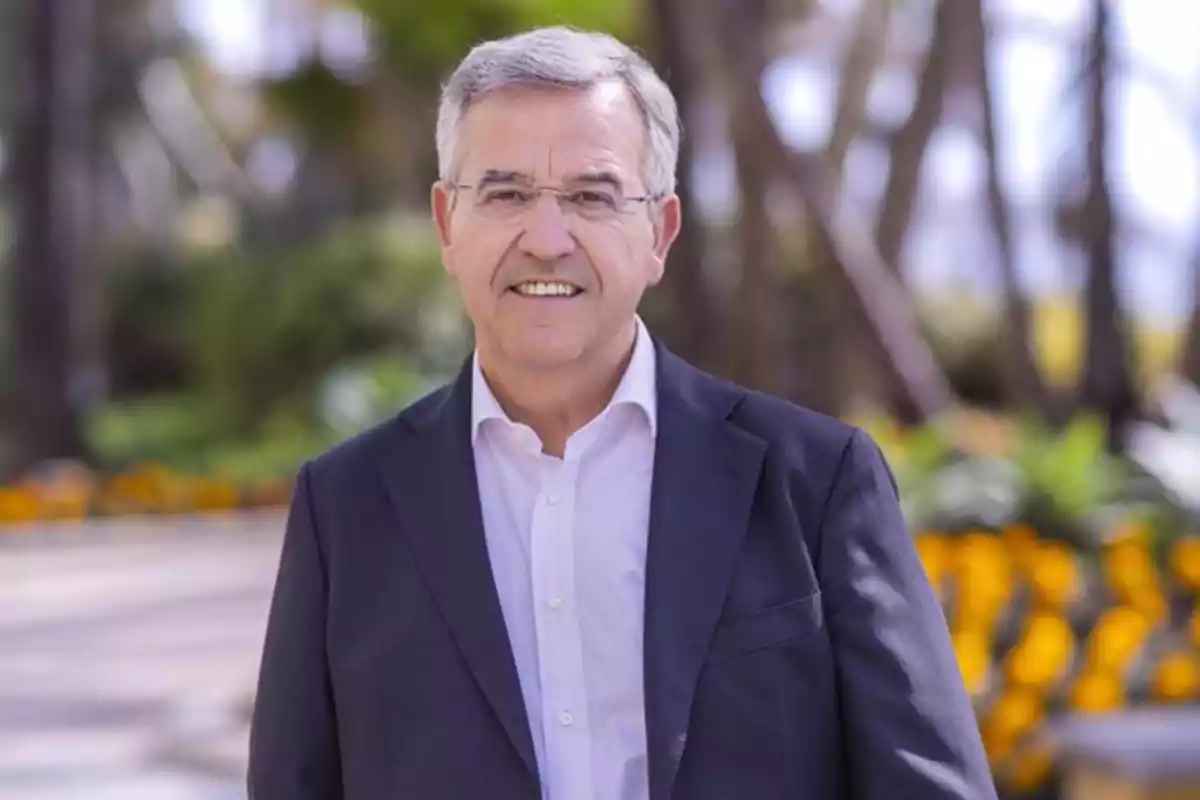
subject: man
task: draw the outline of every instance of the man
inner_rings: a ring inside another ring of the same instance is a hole
[[[437,132],[441,174],[431,198],[444,261],[474,325],[476,349],[455,381],[387,422],[305,465],[298,479],[270,616],[253,725],[249,784],[253,800],[518,800],[735,800],[769,798],[908,800],[996,797],[941,612],[907,535],[889,470],[868,437],[833,420],[723,382],[688,366],[651,338],[635,313],[644,290],[658,282],[682,220],[674,183],[679,132],[675,102],[645,61],[609,37],[555,28],[481,45],[469,54],[445,86]]]

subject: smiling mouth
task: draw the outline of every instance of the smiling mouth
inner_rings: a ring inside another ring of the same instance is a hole
[[[581,288],[572,284],[554,281],[525,281],[510,287],[511,291],[523,297],[534,298],[569,298],[577,296],[583,292]]]

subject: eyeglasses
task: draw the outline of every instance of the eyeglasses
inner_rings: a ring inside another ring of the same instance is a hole
[[[491,219],[508,220],[519,218],[535,207],[541,194],[545,191],[554,195],[563,213],[576,216],[591,221],[614,218],[626,212],[630,204],[656,201],[661,198],[655,195],[625,196],[614,186],[592,186],[577,188],[541,187],[517,184],[486,184],[478,186],[451,183],[450,187],[457,190],[469,191],[474,194],[472,209],[479,216]]]

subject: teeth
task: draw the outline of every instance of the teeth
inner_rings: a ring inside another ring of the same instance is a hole
[[[520,294],[527,296],[558,296],[567,297],[578,294],[581,290],[574,286],[568,284],[553,282],[530,281],[519,284],[514,288]]]

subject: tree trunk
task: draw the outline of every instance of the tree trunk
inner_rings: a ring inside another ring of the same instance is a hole
[[[735,156],[738,174],[739,195],[738,238],[739,243],[738,288],[734,301],[733,322],[729,344],[729,373],[734,380],[757,390],[780,394],[784,390],[778,368],[774,310],[779,288],[779,241],[770,216],[768,199],[774,171],[761,142],[769,133],[746,122],[732,121]]]
[[[837,100],[831,134],[825,149],[825,161],[831,180],[839,194],[843,193],[845,161],[865,119],[870,88],[887,49],[893,4],[890,0],[865,0],[858,13],[854,32],[841,62]],[[845,300],[838,291],[826,291],[824,313],[818,315],[823,321],[819,345],[801,349],[807,356],[798,376],[804,388],[802,394],[810,405],[827,413],[838,413],[847,409],[856,395],[870,391],[854,367],[861,362],[861,352],[870,339],[859,316],[840,314],[837,309]],[[839,268],[816,232],[807,236],[809,256],[820,275],[830,275]],[[811,232],[813,223],[811,219],[805,222]]]
[[[713,0],[710,14],[698,14],[716,28],[707,35],[727,61],[725,96],[733,124],[748,132],[761,132],[756,148],[768,162],[776,166],[804,202],[819,240],[839,268],[831,272],[842,284],[854,310],[869,330],[871,351],[886,379],[898,418],[915,424],[954,408],[954,398],[943,372],[921,334],[904,290],[880,257],[867,231],[841,210],[836,184],[831,180],[822,154],[796,154],[787,147],[775,127],[759,88],[765,65],[764,1]]]
[[[699,66],[689,50],[683,16],[690,12],[675,0],[649,0],[647,10],[652,41],[651,55],[675,98],[684,129],[680,145],[676,191],[681,201],[684,225],[670,253],[661,289],[669,305],[669,325],[665,338],[679,355],[702,367],[715,368],[721,355],[718,351],[721,327],[715,317],[712,299],[705,279],[704,226],[695,208],[691,173],[694,161],[693,139],[687,125],[695,119],[693,107],[699,91]]]
[[[962,15],[961,23],[955,27],[967,34],[961,38],[969,55],[982,113],[981,137],[987,159],[987,198],[988,212],[996,242],[998,258],[1003,282],[1006,325],[1005,357],[1006,387],[1013,405],[1025,411],[1032,411],[1047,417],[1053,413],[1051,395],[1038,367],[1032,337],[1032,323],[1030,306],[1018,280],[1012,223],[1001,180],[1001,168],[996,129],[996,115],[991,73],[988,63],[988,38],[984,15],[983,0],[965,0],[957,5]]]
[[[1089,139],[1086,152],[1088,187],[1085,208],[1088,253],[1090,266],[1085,292],[1086,336],[1084,370],[1080,392],[1082,407],[1102,413],[1108,423],[1110,448],[1118,452],[1122,447],[1122,432],[1126,423],[1136,415],[1138,407],[1132,364],[1132,351],[1124,315],[1117,298],[1115,274],[1115,225],[1113,205],[1108,182],[1108,106],[1110,55],[1110,9],[1106,0],[1094,0],[1094,17],[1090,61],[1087,78]]]
[[[839,75],[839,87],[832,131],[826,150],[826,158],[829,170],[836,181],[840,183],[845,160],[864,118],[871,84],[886,52],[892,9],[892,0],[864,0],[851,41],[843,59]]]
[[[1195,301],[1184,344],[1180,371],[1182,375],[1194,385],[1200,388],[1200,242],[1198,242],[1193,264],[1194,297]]]
[[[939,0],[935,9],[934,28],[919,80],[916,100],[908,119],[895,134],[890,152],[888,178],[878,216],[876,235],[879,251],[885,263],[895,271],[900,272],[901,254],[918,198],[922,171],[929,142],[941,122],[945,95],[951,72],[951,52],[953,39],[962,33],[954,30],[955,6],[963,0]]]
[[[40,0],[30,10],[25,81],[21,92],[13,173],[16,195],[16,260],[13,287],[13,369],[12,418],[18,470],[45,458],[83,456],[79,417],[80,392],[87,389],[76,368],[81,347],[78,304],[73,301],[73,288],[95,258],[88,244],[90,231],[90,69],[93,4],[87,0]]]

